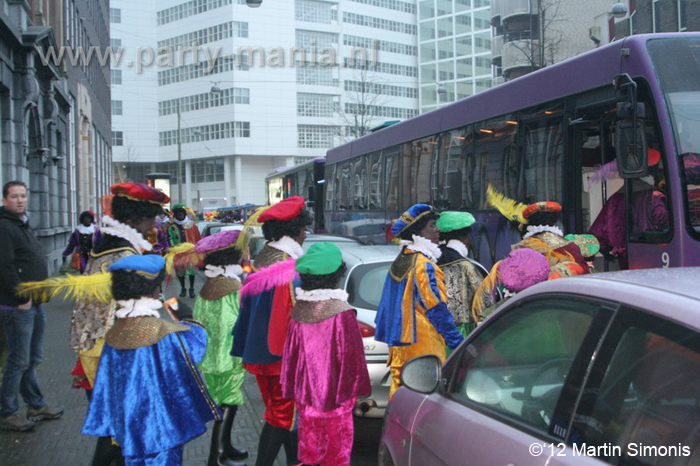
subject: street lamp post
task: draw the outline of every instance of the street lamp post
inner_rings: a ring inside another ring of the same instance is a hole
[[[182,154],[181,131],[181,118],[180,103],[178,99],[177,104],[177,139],[178,163],[177,167],[178,185],[178,199],[179,203],[183,203],[182,184]]]

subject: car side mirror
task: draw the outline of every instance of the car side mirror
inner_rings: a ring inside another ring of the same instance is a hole
[[[441,379],[441,373],[442,363],[438,357],[434,355],[423,355],[411,359],[403,365],[400,376],[401,385],[406,387],[411,390],[424,394],[432,394],[437,390]]]

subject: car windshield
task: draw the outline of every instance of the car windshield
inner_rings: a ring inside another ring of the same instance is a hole
[[[384,283],[390,266],[392,262],[388,261],[369,264],[363,264],[356,267],[351,270],[346,283],[346,290],[349,296],[348,300],[349,304],[355,307],[376,311],[381,299]]]
[[[696,239],[700,239],[700,38],[694,37],[649,40],[647,47],[663,90],[671,119],[677,151],[680,163],[681,179],[685,181],[686,213],[686,224]]]

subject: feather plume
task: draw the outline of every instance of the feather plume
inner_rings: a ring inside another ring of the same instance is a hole
[[[522,214],[527,207],[526,205],[509,198],[499,192],[489,183],[487,190],[487,203],[493,206],[505,217],[509,220],[516,220],[523,224],[527,223]]]
[[[599,165],[597,170],[591,177],[588,182],[588,189],[590,190],[593,184],[599,182],[607,181],[612,179],[619,178],[619,174],[618,169],[617,162],[618,161],[614,160],[601,166]]]
[[[172,274],[179,270],[183,270],[190,266],[195,267],[201,267],[203,260],[202,256],[196,252],[194,243],[184,242],[171,248],[169,252],[165,255],[166,263],[166,271],[168,274]]]
[[[296,260],[292,259],[287,259],[286,261],[277,263],[262,269],[248,277],[240,293],[241,298],[250,295],[260,294],[271,289],[288,283],[296,279],[299,275],[295,269]]]
[[[483,312],[488,307],[487,304],[494,304],[493,294],[499,282],[499,275],[498,268],[502,261],[498,261],[494,265],[489,273],[482,282],[477,289],[472,304],[472,316],[475,322],[480,322],[484,319]]]
[[[94,298],[104,303],[108,303],[112,300],[111,279],[111,273],[99,273],[90,275],[69,275],[50,278],[42,281],[28,282],[21,283],[17,288],[17,295],[28,298],[40,302],[46,302],[53,298],[60,296],[68,300],[75,300],[89,298]]]
[[[237,239],[234,247],[242,251],[246,251],[249,243],[255,231],[255,227],[262,225],[258,221],[258,217],[266,210],[272,206],[264,206],[257,209],[247,220],[244,225],[244,227]]]

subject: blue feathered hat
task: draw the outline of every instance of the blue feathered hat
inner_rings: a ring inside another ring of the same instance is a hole
[[[392,235],[396,237],[403,231],[422,217],[432,212],[435,212],[431,205],[424,204],[416,204],[411,207],[400,216],[393,224],[391,230]]]
[[[118,270],[123,270],[136,273],[147,278],[153,278],[157,277],[159,273],[166,265],[166,259],[159,255],[132,255],[121,259],[109,266],[109,271],[112,272]]]

